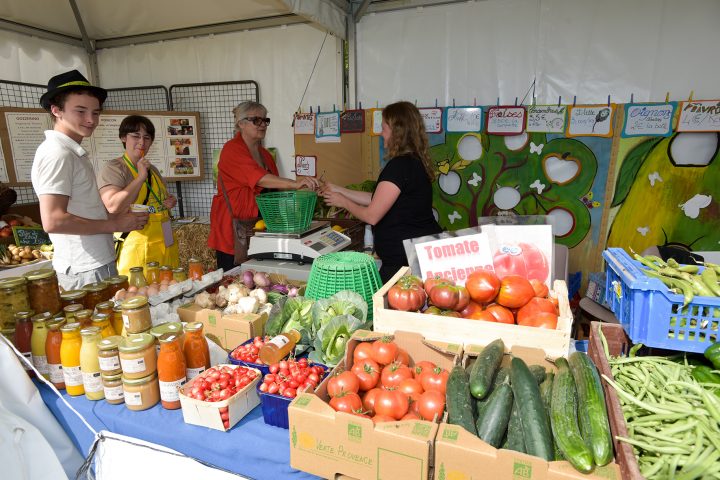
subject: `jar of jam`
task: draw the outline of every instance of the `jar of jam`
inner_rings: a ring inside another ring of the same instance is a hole
[[[86,327],[92,326],[92,310],[88,309],[83,309],[75,312],[74,318],[74,322],[80,323],[82,329]],[[68,323],[72,323],[69,321],[68,319]]]
[[[66,390],[69,395],[74,396],[84,395],[84,390],[82,374],[80,364],[80,352],[81,346],[80,327],[80,323],[70,323],[59,328],[62,334],[62,340],[60,348],[60,355]]]
[[[127,290],[129,286],[128,276],[124,275],[118,275],[116,276],[110,277],[104,280],[108,285],[109,294],[109,298],[112,299],[119,290],[123,289]]]
[[[143,272],[143,267],[134,267],[130,268],[129,285],[134,286],[138,288],[145,286],[147,286],[147,281],[145,276]]]
[[[159,262],[154,261],[146,263],[145,272],[145,277],[148,284],[159,283],[160,267]]]
[[[85,309],[84,304],[78,304],[75,303],[67,305],[63,308],[63,313],[65,317],[68,322],[78,321],[75,319],[77,312]]]
[[[203,324],[199,322],[189,322],[184,325],[185,338],[183,348],[186,366],[186,377],[188,381],[201,373],[210,367],[209,347],[203,333]]]
[[[147,297],[143,296],[135,296],[125,300],[122,304],[122,314],[124,329],[130,334],[144,332],[151,328],[152,324],[149,306]]]
[[[24,275],[28,282],[28,293],[30,308],[37,312],[49,312],[53,314],[62,311],[62,303],[59,290],[57,276],[54,270],[50,269],[42,269],[29,272]]]
[[[111,322],[115,331],[118,335],[126,336],[128,334],[124,330],[122,315],[122,309],[121,305],[117,305],[113,307],[113,316]]]
[[[182,324],[181,322],[168,322],[156,326],[150,329],[150,333],[155,339],[156,349],[159,355],[160,349],[160,345],[159,340],[164,334],[171,333],[175,333],[179,337],[181,349],[184,341],[184,334]]]
[[[119,404],[124,403],[124,393],[121,373],[111,374],[104,374],[103,372],[102,377],[103,388],[106,402],[110,404]]]
[[[32,364],[32,354],[31,339],[33,328],[31,318],[33,315],[33,311],[23,311],[15,313],[15,330],[13,339],[13,343],[30,365],[23,363],[23,366],[30,377],[34,377],[34,372],[31,366]]]
[[[14,331],[15,325],[15,312],[26,311],[31,310],[29,302],[27,286],[27,280],[22,277],[11,277],[0,280],[0,330],[10,334]]]
[[[32,362],[36,370],[46,378],[49,379],[49,372],[47,364],[47,360],[45,346],[47,335],[46,323],[53,317],[49,312],[44,312],[31,317],[31,321],[33,326],[31,337],[31,344]]]
[[[110,300],[99,303],[95,305],[95,313],[102,313],[108,315],[111,319],[113,314],[114,302]]]
[[[93,401],[104,399],[104,394],[98,356],[98,343],[101,339],[100,334],[100,328],[93,326],[85,328],[80,331],[81,336],[80,363],[81,371],[86,398]]]
[[[96,305],[99,303],[109,300],[109,285],[103,281],[104,282],[95,282],[84,286],[83,290],[87,292],[84,303],[86,309],[94,310]]]
[[[200,280],[204,273],[202,263],[198,260],[194,258],[190,258],[188,261],[188,277],[193,280]]]
[[[154,338],[147,333],[129,335],[119,346],[119,353],[122,371],[125,377],[131,379],[135,379],[144,377],[156,371],[157,367],[157,357],[154,345]]]
[[[101,338],[105,338],[116,335],[116,333],[111,322],[111,317],[104,313],[95,313],[92,317],[92,325],[100,329]]]
[[[60,295],[61,301],[63,308],[68,305],[73,304],[84,304],[87,293],[83,290],[68,290],[70,291],[61,292]]]
[[[163,282],[164,281],[168,282],[172,281],[173,277],[173,275],[172,270],[170,266],[164,265],[166,266],[161,266],[159,270],[159,282]]]
[[[174,280],[179,283],[180,282],[187,280],[187,275],[185,271],[182,267],[179,267],[172,270],[172,274],[173,280]]]
[[[45,346],[46,355],[49,373],[49,379],[57,389],[65,389],[65,384],[61,360],[60,352],[62,340],[62,334],[60,329],[66,322],[64,318],[59,320],[55,320],[47,323],[47,334]]]
[[[160,394],[157,373],[153,371],[150,375],[140,378],[133,379],[129,378],[124,374],[122,378],[125,404],[129,410],[138,411],[145,410],[154,406],[160,401]]]
[[[119,336],[112,336],[100,340],[98,343],[98,359],[101,372],[105,375],[112,375],[122,373],[121,365],[119,355],[119,343],[125,340]]]
[[[180,336],[176,333],[166,333],[159,338],[160,348],[157,364],[160,393],[162,405],[165,409],[180,409],[179,387],[186,382],[186,369],[183,351],[180,342]]]

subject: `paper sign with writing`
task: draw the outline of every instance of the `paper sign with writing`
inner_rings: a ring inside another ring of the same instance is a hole
[[[698,101],[680,102],[680,115],[677,128],[678,132],[713,132],[720,131],[720,100],[711,100],[709,101]]]
[[[314,134],[315,130],[315,113],[296,113],[294,119],[294,134],[299,135],[303,135]]]
[[[567,106],[539,105],[533,105],[528,107],[527,112],[527,119],[526,132],[552,133],[563,133],[565,130]]]
[[[442,133],[442,108],[420,108],[419,111],[424,123],[425,127],[426,133]]]
[[[316,168],[317,156],[309,156],[295,155],[295,171],[296,175],[309,176],[316,176]]]
[[[339,112],[329,112],[327,113],[318,113],[316,117],[315,131],[315,135],[317,138],[326,137],[340,137],[340,116]]]
[[[447,132],[480,132],[482,129],[483,112],[481,107],[447,107],[445,110],[445,128]]]
[[[358,109],[354,110],[347,110],[342,113],[340,118],[341,124],[341,133],[362,133],[365,129],[365,111],[362,109]]]
[[[591,136],[612,137],[615,105],[590,105],[569,107],[569,118],[566,136]]]
[[[372,126],[371,133],[373,136],[377,136],[381,135],[382,129],[382,109],[372,109]]]
[[[516,135],[523,132],[525,124],[526,109],[522,106],[497,106],[488,108],[487,130],[488,134],[501,135]]]
[[[13,226],[12,229],[16,245],[21,246],[31,246],[47,244],[51,243],[49,236],[41,227],[17,226]]]
[[[670,136],[672,133],[672,123],[677,102],[659,104],[655,103],[649,103],[627,104],[625,107],[625,116],[622,137],[645,136]]]
[[[486,269],[493,271],[493,263],[488,236],[484,232],[471,235],[447,238],[416,244],[415,248],[420,268],[422,278],[426,280],[437,275],[453,280],[459,285],[464,285],[466,279],[473,271]]]

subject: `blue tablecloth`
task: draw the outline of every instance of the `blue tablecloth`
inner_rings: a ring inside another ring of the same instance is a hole
[[[184,423],[181,410],[167,410],[158,405],[145,411],[136,412],[128,410],[124,405],[111,405],[104,401],[89,401],[84,396],[73,397],[62,391],[63,396],[85,419],[96,431],[105,430],[159,444],[220,468],[256,479],[316,479],[312,475],[292,469],[289,465],[289,445],[288,430],[265,425],[260,405],[254,409],[227,433]],[[94,439],[92,433],[48,386],[35,381],[43,399],[80,451],[86,456]]]

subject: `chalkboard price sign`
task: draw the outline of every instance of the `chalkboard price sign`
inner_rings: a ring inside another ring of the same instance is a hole
[[[340,118],[341,124],[341,133],[362,133],[365,129],[365,111],[362,109],[358,109],[354,110],[347,110],[342,113]]]
[[[32,246],[46,244],[50,244],[51,242],[48,234],[40,227],[14,226],[12,228],[16,245],[21,246]]]

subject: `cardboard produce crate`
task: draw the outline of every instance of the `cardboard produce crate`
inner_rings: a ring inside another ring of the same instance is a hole
[[[204,325],[203,333],[227,351],[231,350],[249,339],[263,334],[265,324],[268,317],[266,313],[260,314],[237,314],[223,315],[221,310],[206,309],[192,303],[177,308],[177,314],[182,322],[189,322],[198,321]]]
[[[417,332],[430,339],[465,345],[474,344],[484,345],[500,337],[508,348],[517,345],[544,349],[550,357],[568,356],[573,318],[569,303],[566,283],[561,280],[554,281],[553,290],[557,295],[559,303],[559,316],[556,330],[504,324],[459,318],[393,310],[388,307],[386,294],[401,276],[411,273],[409,267],[403,267],[379,290],[373,296],[373,328],[378,331],[391,333],[400,330]]]
[[[315,393],[302,393],[289,405],[290,455],[290,466],[326,478],[337,478],[340,474],[360,480],[391,479],[416,480],[427,480],[431,472],[433,458],[432,451],[438,424],[419,420],[382,423],[375,426],[370,419],[335,411],[328,405],[327,379],[319,385]],[[426,341],[420,334],[398,331],[394,337],[396,343],[408,352],[413,366],[415,361],[428,360],[448,369],[452,367],[455,357],[461,354],[461,345]],[[344,361],[335,368],[340,369],[352,362],[354,349],[361,342],[374,341],[385,334],[360,330],[355,334],[348,344]]]
[[[477,478],[524,480],[559,480],[563,479],[590,480],[606,479],[620,480],[620,470],[615,462],[602,467],[597,467],[592,474],[581,474],[569,462],[563,461],[548,462],[541,458],[518,452],[502,449],[496,449],[460,426],[443,423],[439,427],[435,443],[434,480],[469,480]],[[513,356],[523,359],[529,365],[542,365],[547,370],[556,371],[554,364],[546,360],[547,354],[543,349],[522,347],[516,345],[509,350],[510,355],[505,355],[501,366],[508,366]],[[484,348],[479,345],[468,345],[464,355],[475,358]],[[478,471],[483,473],[478,477]]]

